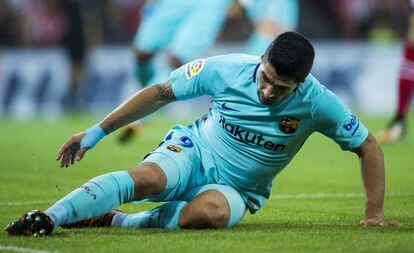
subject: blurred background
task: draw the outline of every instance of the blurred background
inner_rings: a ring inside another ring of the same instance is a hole
[[[68,113],[79,112],[102,114],[107,113],[122,101],[144,86],[134,75],[134,36],[146,17],[152,15],[156,1],[131,0],[0,0],[0,117],[13,119],[58,118]],[[286,0],[297,3],[296,13],[284,12],[289,18],[296,17],[293,23],[286,25],[286,30],[294,29],[306,36],[314,43],[317,52],[313,73],[319,80],[342,98],[348,106],[367,115],[390,114],[394,112],[396,103],[398,72],[401,63],[402,43],[407,30],[409,7],[409,0]],[[254,5],[253,1],[233,1],[227,10],[225,18],[211,48],[207,48],[196,58],[233,52],[246,52],[246,45],[254,32],[261,29],[253,12],[262,13],[266,8]],[[205,99],[190,101],[191,109],[175,108],[170,110],[180,115],[186,115],[206,110]],[[155,71],[165,70],[169,52],[167,47],[154,57],[156,64]]]

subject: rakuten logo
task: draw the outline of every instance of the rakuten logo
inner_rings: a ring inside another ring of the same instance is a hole
[[[238,141],[248,144],[252,144],[256,145],[260,147],[263,147],[268,150],[275,151],[282,151],[284,150],[286,146],[284,144],[280,144],[269,141],[267,141],[263,135],[259,135],[252,133],[245,129],[244,129],[237,125],[234,125],[230,123],[226,123],[226,119],[224,117],[220,116],[220,118],[219,123],[224,130],[228,133],[230,137]]]

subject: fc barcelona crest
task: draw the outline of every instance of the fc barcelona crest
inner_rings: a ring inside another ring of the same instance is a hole
[[[295,118],[287,116],[284,116],[280,122],[279,123],[279,128],[283,133],[287,134],[291,134],[295,133],[298,127],[298,124],[299,120]]]
[[[175,145],[168,145],[166,148],[171,151],[179,153],[177,152],[181,152],[182,148]]]

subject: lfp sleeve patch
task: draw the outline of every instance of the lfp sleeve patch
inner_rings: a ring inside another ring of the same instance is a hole
[[[199,74],[202,70],[204,66],[205,62],[203,59],[198,59],[200,60],[196,60],[187,64],[185,68],[185,76],[187,80],[189,80]]]

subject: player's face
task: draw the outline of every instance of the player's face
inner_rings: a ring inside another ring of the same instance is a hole
[[[267,105],[271,105],[279,101],[284,98],[288,95],[297,87],[298,83],[292,79],[291,79],[278,75],[276,71],[270,64],[263,60],[262,61],[259,68],[259,74],[258,93],[259,99],[263,104]]]

